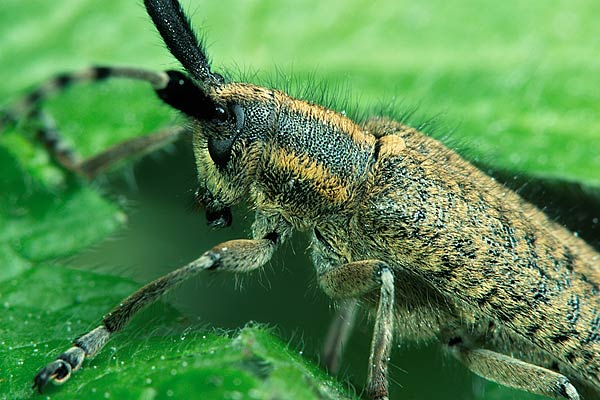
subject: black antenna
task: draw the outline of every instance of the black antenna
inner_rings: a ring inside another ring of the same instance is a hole
[[[188,72],[196,79],[210,86],[217,86],[223,83],[223,79],[221,75],[212,73],[210,69],[210,64],[203,43],[199,40],[194,31],[188,18],[185,14],[180,3],[176,0],[144,0],[145,7],[153,22],[171,53],[175,56]]]

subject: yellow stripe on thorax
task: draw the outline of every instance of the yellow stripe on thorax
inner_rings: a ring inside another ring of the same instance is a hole
[[[297,186],[296,190],[303,190],[312,189],[313,192],[332,205],[339,205],[347,201],[350,197],[350,192],[348,186],[337,176],[331,173],[328,168],[318,163],[305,154],[298,155],[283,148],[273,146],[269,146],[267,151],[268,159],[266,163],[271,170],[272,173],[280,177],[282,185],[289,185],[289,190],[294,190],[293,185]],[[287,178],[287,182],[282,181]]]

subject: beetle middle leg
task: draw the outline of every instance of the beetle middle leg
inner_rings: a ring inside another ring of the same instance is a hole
[[[345,299],[342,303],[330,325],[323,350],[323,364],[331,374],[335,374],[338,372],[343,351],[346,344],[352,332],[356,317],[358,303],[356,299]]]
[[[59,356],[53,361],[41,369],[35,377],[33,386],[40,392],[48,382],[62,383],[68,379],[73,371],[78,370],[86,357],[94,356],[105,344],[111,336],[124,328],[135,314],[158,299],[168,291],[184,281],[202,271],[224,271],[238,273],[251,272],[261,267],[270,260],[276,248],[289,236],[290,232],[282,221],[273,219],[257,214],[257,218],[253,226],[253,235],[256,239],[241,239],[228,241],[214,247],[192,262],[161,277],[146,285],[125,299],[103,318],[101,325],[74,341],[73,346]]]
[[[363,260],[349,263],[330,269],[319,277],[319,282],[324,291],[333,298],[357,298],[379,289],[379,296],[368,368],[367,385],[367,394],[370,399],[387,400],[389,396],[388,389],[388,365],[393,341],[394,319],[394,278],[390,269],[383,263],[377,260]]]

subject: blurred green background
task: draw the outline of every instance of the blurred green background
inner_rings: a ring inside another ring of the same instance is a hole
[[[436,118],[430,133],[445,140],[476,163],[516,181],[516,187],[565,181],[567,186],[550,185],[568,208],[584,201],[593,210],[576,219],[592,237],[598,237],[598,191],[600,187],[600,92],[597,85],[600,74],[600,3],[594,0],[566,1],[380,1],[211,1],[187,0],[182,3],[206,40],[215,70],[246,76],[255,83],[292,80],[297,87],[326,85],[350,115],[383,108],[398,116],[416,108],[413,118],[416,123]],[[252,217],[243,209],[235,210],[233,229],[219,231],[208,230],[201,215],[189,207],[196,178],[188,141],[121,169],[89,185],[69,178],[51,164],[43,151],[26,139],[32,132],[23,124],[0,133],[0,301],[5,311],[0,319],[0,396],[27,397],[30,376],[78,334],[94,326],[104,312],[135,287],[193,259],[209,247],[224,240],[247,236]],[[154,69],[179,68],[156,34],[139,1],[7,0],[0,7],[0,107],[55,73],[98,64],[141,66]],[[194,327],[242,328],[250,320],[271,325],[275,333],[309,359],[316,360],[333,309],[316,284],[302,234],[282,249],[264,272],[239,279],[221,275],[194,279],[168,297],[168,305],[153,307],[140,321],[158,320],[146,328],[141,321],[131,335],[162,335],[161,323],[177,331],[181,318]],[[183,121],[158,101],[148,87],[130,82],[115,81],[100,85],[75,87],[47,105],[66,138],[86,156],[124,138]],[[479,380],[434,345],[400,343],[393,353],[392,399],[522,399],[526,395]],[[366,370],[371,324],[363,318],[351,342],[344,362],[343,377],[360,391]],[[92,393],[83,373],[60,390],[76,393],[79,378],[86,396],[105,396],[104,388]],[[161,312],[176,314],[173,318],[159,316]],[[128,346],[124,338],[112,344]]]

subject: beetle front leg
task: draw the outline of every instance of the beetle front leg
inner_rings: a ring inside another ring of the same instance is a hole
[[[67,143],[61,135],[52,117],[41,109],[45,100],[58,94],[74,84],[88,82],[97,82],[115,78],[143,81],[150,84],[159,95],[167,90],[176,90],[177,85],[171,82],[172,76],[167,72],[125,67],[109,66],[97,66],[69,73],[60,74],[38,86],[6,109],[0,109],[0,135],[5,126],[11,126],[22,120],[32,122],[36,132],[36,140],[43,144],[51,158],[63,169],[87,179],[93,179],[122,160],[144,155],[166,146],[177,140],[187,132],[187,128],[178,126],[166,128],[140,137],[136,137],[116,144],[100,153],[83,160],[79,153]]]
[[[339,267],[331,269],[319,277],[320,284],[327,294],[335,298],[357,298],[379,289],[378,307],[376,313],[369,363],[367,382],[367,395],[374,400],[385,400],[389,399],[388,386],[388,366],[393,340],[394,318],[394,278],[391,270],[383,263],[377,260],[365,260],[345,264]]]
[[[105,344],[112,335],[124,328],[135,314],[158,299],[168,291],[184,281],[202,271],[225,271],[237,273],[249,272],[259,268],[269,261],[277,246],[289,235],[289,231],[269,231],[258,239],[243,239],[228,241],[214,247],[192,262],[159,278],[143,287],[125,299],[104,318],[101,325],[74,341],[73,346],[39,371],[34,380],[33,387],[41,391],[46,384],[51,381],[59,384],[65,382],[73,372],[80,368],[85,358],[95,355]],[[269,224],[269,218],[256,218],[257,231],[262,231],[270,226],[275,226],[278,224]]]

